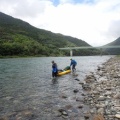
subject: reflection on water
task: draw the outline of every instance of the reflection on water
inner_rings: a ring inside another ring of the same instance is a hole
[[[51,61],[53,60],[57,63],[59,68],[62,69],[69,65],[70,63],[70,57],[47,57],[25,58],[20,58],[4,59],[0,59],[0,116],[7,119],[7,118],[13,120],[17,119],[20,120],[32,119],[39,120],[60,120],[62,119],[56,112],[59,108],[67,106],[67,107],[71,107],[72,113],[76,114],[76,118],[80,116],[84,110],[80,110],[76,108],[76,106],[81,103],[76,102],[76,97],[80,97],[81,100],[82,98],[81,94],[84,92],[81,87],[78,80],[76,82],[75,78],[79,79],[80,81],[84,81],[85,75],[89,74],[90,72],[94,72],[97,68],[97,66],[108,60],[111,56],[90,56],[88,57],[74,57],[74,58],[77,62],[77,72],[78,76],[77,77],[73,76],[70,74],[65,75],[57,78],[57,80],[52,80],[51,77]],[[79,88],[79,92],[76,94],[72,91],[77,88],[78,90]],[[87,110],[87,105],[86,108]]]

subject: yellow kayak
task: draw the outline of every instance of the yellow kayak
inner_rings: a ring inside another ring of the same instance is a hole
[[[63,70],[65,71],[60,71],[58,72],[58,76],[64,75],[70,73],[72,71],[70,70]]]

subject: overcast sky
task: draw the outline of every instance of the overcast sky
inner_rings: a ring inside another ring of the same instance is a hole
[[[38,28],[39,28],[51,31],[55,33],[60,33],[64,35],[67,35],[81,39],[93,46],[99,46],[104,45],[113,41],[119,37],[120,37],[120,0],[0,0],[0,11],[4,13],[23,20]]]

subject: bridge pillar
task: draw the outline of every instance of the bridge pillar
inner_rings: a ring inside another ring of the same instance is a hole
[[[74,50],[70,49],[70,56],[73,56],[73,51]]]

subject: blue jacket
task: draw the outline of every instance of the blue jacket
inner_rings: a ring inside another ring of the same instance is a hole
[[[56,67],[55,66],[52,70],[52,72],[56,73],[58,71]]]
[[[52,72],[55,72],[53,73],[58,72],[57,65],[55,62],[52,66]]]
[[[71,60],[70,66],[73,65],[77,65],[77,62],[75,60]]]

